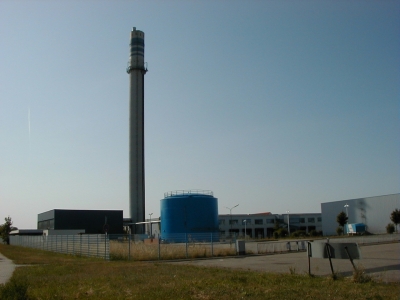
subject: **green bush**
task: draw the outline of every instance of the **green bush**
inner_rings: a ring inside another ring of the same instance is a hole
[[[391,223],[389,223],[386,227],[386,232],[390,234],[393,234],[395,230],[395,228],[393,224]]]
[[[291,235],[293,237],[306,237],[307,235],[306,231],[302,230],[298,230],[294,231]]]
[[[311,230],[309,233],[310,236],[315,237],[320,235],[320,233],[315,230]]]
[[[339,236],[343,234],[343,232],[344,232],[342,227],[338,226],[340,227],[337,227],[336,232]]]
[[[279,237],[286,237],[288,234],[288,230],[285,228],[280,228],[275,232],[278,232]]]

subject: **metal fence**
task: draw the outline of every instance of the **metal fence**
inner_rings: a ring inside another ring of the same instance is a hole
[[[356,236],[349,236],[341,238],[333,238],[329,240],[332,242],[355,242],[361,245],[364,244],[386,243],[391,242],[400,241],[400,235],[398,234],[384,234],[380,235],[376,235]]]
[[[164,260],[188,258],[196,258],[220,256],[236,255],[235,245],[233,244],[219,242],[219,234],[215,233],[208,233],[190,234],[179,234],[169,235],[168,239],[154,238],[155,239],[135,240],[134,235],[109,235],[110,241],[110,255],[111,259],[146,260]]]
[[[56,235],[24,236],[10,236],[10,244],[26,247],[35,248],[43,250],[68,254],[102,258],[106,260],[110,260],[110,245],[108,235],[95,235],[85,234],[83,235]]]
[[[59,235],[37,236],[10,236],[10,244],[68,254],[103,258],[107,260],[116,260],[120,259],[133,260],[166,260],[188,258],[199,258],[236,255],[237,251],[235,241],[221,240],[216,233],[189,234],[176,234],[165,240],[158,238],[141,240],[133,235],[91,235],[87,234],[79,235]],[[246,241],[246,254],[262,254],[283,253],[293,251],[307,251],[307,240],[292,240],[290,241],[282,241],[260,242]],[[400,234],[392,234],[390,235],[382,235],[334,238],[330,238],[330,242],[334,243],[339,242],[355,242],[361,245],[366,244],[393,242],[400,240]],[[318,239],[324,240],[327,238],[320,238]]]
[[[276,241],[270,242],[256,243],[257,248],[255,253],[262,254],[266,254],[281,253],[293,251],[307,251],[307,242],[310,240],[301,240],[295,241]],[[381,243],[400,242],[400,234],[389,234],[385,235],[358,236],[348,236],[339,238],[333,237],[328,238],[331,243],[352,242],[356,243],[360,245],[364,245]],[[246,246],[246,250],[250,249],[255,246],[247,244]],[[326,238],[320,237],[313,240],[317,240],[326,241]]]
[[[275,242],[257,243],[257,253],[260,254],[265,254],[280,253],[294,251],[306,251],[307,247],[307,241],[303,240],[299,241],[286,241],[288,242],[281,241]]]

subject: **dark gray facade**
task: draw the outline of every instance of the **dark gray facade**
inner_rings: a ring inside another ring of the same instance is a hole
[[[84,229],[86,234],[101,234],[105,233],[104,229],[106,228],[109,234],[119,234],[123,233],[123,210],[77,210],[55,209],[39,214],[38,215],[38,221],[37,228],[40,229],[69,230],[73,230]]]

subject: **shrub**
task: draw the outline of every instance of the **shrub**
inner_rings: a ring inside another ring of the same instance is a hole
[[[290,235],[293,237],[303,237],[307,236],[307,233],[303,230],[297,230]]]
[[[360,266],[354,270],[353,271],[352,281],[356,283],[364,283],[371,282],[373,279],[370,275],[366,274],[365,269],[361,266]]]
[[[288,235],[288,230],[285,228],[281,228],[276,231],[277,232],[278,232],[279,237],[284,237]]]
[[[338,228],[337,226],[336,232],[338,235],[342,235],[343,233],[343,228],[339,226]]]
[[[310,236],[315,237],[320,235],[319,232],[318,232],[315,230],[311,230],[309,233]]]
[[[386,227],[386,232],[390,234],[393,234],[395,230],[395,228],[393,224],[391,223],[389,223]]]

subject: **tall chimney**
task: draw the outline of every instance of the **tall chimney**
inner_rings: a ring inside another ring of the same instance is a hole
[[[147,71],[144,61],[144,32],[137,30],[134,26],[130,35],[130,56],[128,64],[127,71],[130,77],[130,113],[129,152],[129,186],[130,208],[130,215],[132,223],[145,222],[145,199],[144,154],[144,76]],[[144,224],[139,225],[131,225],[132,233],[140,234],[144,234]]]

